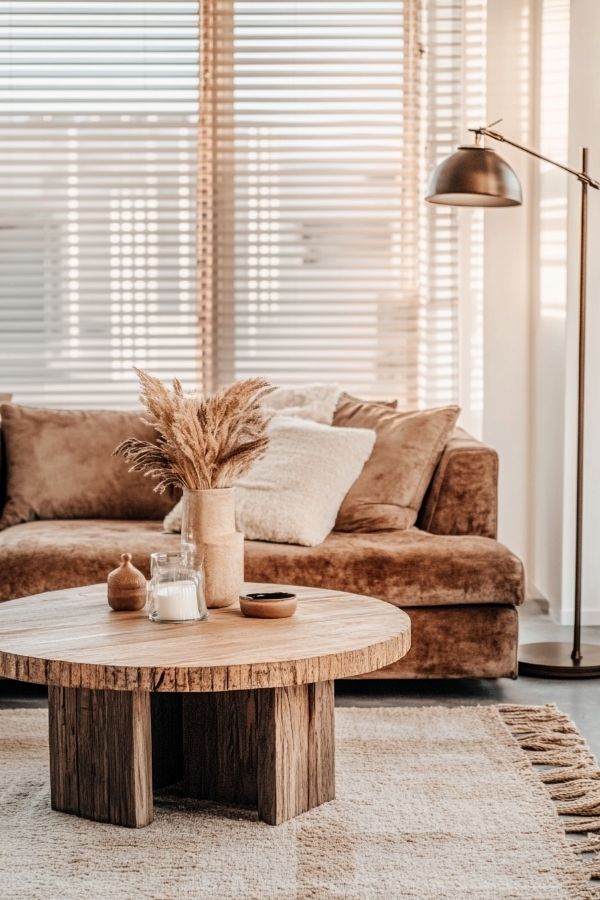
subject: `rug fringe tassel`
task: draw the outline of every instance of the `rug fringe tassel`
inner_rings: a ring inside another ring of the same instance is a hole
[[[600,837],[594,836],[573,843],[573,850],[579,854],[592,852],[600,850]]]
[[[600,818],[595,818],[591,819],[580,819],[566,822],[564,826],[566,833],[577,833],[584,834],[597,832],[600,833]]]
[[[548,772],[542,772],[540,775],[541,780],[547,784],[563,784],[572,781],[578,781],[584,778],[593,778],[597,777],[597,772],[593,763],[585,762],[581,762],[568,766],[560,766]]]
[[[590,798],[594,796],[600,797],[600,785],[597,780],[585,779],[576,779],[565,784],[561,784],[557,787],[549,788],[550,797],[554,800],[577,800],[583,798]]]
[[[532,765],[549,766],[553,768],[540,774],[541,781],[547,786],[550,797],[555,801],[558,815],[571,817],[563,822],[566,834],[586,834],[587,838],[571,842],[575,853],[586,854],[585,866],[591,879],[600,879],[600,767],[574,723],[552,703],[539,707],[503,705],[498,709],[505,724],[521,748],[527,752],[527,756]]]

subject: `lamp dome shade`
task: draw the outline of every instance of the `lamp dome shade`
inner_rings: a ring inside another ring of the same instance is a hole
[[[436,167],[430,178],[426,200],[432,203],[457,206],[476,207],[503,207],[516,206],[522,204],[522,192],[519,180],[513,169],[493,150],[483,147],[473,145],[460,147]]]

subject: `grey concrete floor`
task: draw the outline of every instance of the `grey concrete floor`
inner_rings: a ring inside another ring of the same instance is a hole
[[[406,681],[371,680],[338,682],[336,686],[336,706],[417,706],[438,705],[449,706],[506,703],[539,705],[546,703],[554,703],[574,720],[595,754],[600,760],[600,679],[579,680],[543,679],[521,677],[514,681],[509,679],[489,680],[477,679]],[[541,640],[571,640],[571,629],[554,625],[534,601],[524,607],[521,617],[521,642]],[[35,707],[46,707],[46,693],[44,688],[7,681],[0,681],[0,708]],[[584,640],[600,645],[600,627],[584,629]]]

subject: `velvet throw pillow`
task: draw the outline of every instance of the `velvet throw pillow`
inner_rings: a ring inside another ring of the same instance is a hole
[[[139,413],[111,411],[66,411],[5,405],[1,407],[2,427],[7,474],[6,501],[0,523],[0,529],[36,519],[160,519],[169,511],[176,499],[173,494],[159,495],[153,491],[154,482],[138,473],[129,473],[127,463],[120,457],[113,457],[112,453],[117,444],[129,436],[152,441],[155,437],[154,429],[142,422]]]
[[[362,401],[344,394],[339,401],[333,421],[334,426],[373,429],[376,433],[376,441],[371,455],[360,475],[347,494],[338,513],[335,529],[339,531],[372,532],[386,530],[406,529],[414,525],[426,491],[444,448],[453,430],[460,411],[457,406],[402,413],[380,404]]]

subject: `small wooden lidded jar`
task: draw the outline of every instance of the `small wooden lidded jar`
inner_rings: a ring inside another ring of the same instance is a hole
[[[143,574],[131,564],[131,553],[123,553],[121,557],[121,565],[109,573],[107,580],[107,595],[108,603],[114,611],[134,611],[141,610],[146,602],[147,583]]]

